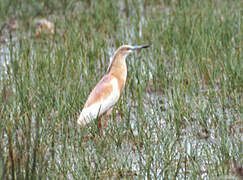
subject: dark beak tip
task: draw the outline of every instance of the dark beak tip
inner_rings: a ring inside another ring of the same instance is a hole
[[[143,48],[147,48],[151,46],[151,44],[146,44],[148,45],[144,45]]]
[[[132,50],[139,50],[145,48],[147,48],[151,46],[151,44],[146,44],[148,45],[135,46],[134,47]]]

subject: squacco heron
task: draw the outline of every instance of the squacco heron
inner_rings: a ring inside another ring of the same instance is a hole
[[[127,75],[127,71],[126,58],[129,54],[137,50],[149,47],[150,45],[133,46],[129,45],[123,45],[116,50],[113,56],[109,66],[107,72],[94,88],[90,94],[81,112],[77,121],[78,125],[82,127],[89,123],[94,119],[99,118],[99,128],[103,136],[101,116],[105,114],[112,109],[119,99],[126,82]],[[106,123],[105,124],[106,127]]]

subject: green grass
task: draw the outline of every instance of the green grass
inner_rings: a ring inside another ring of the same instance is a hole
[[[199,179],[236,178],[237,167],[243,164],[242,146],[243,92],[243,23],[242,12],[243,4],[240,0],[230,1],[225,0],[217,1],[159,1],[155,0],[123,1],[94,0],[90,1],[33,1],[0,1],[0,27],[11,18],[16,18],[20,28],[15,32],[1,32],[0,37],[7,39],[7,43],[1,44],[0,67],[0,179],[108,179],[112,178],[135,179]],[[77,127],[76,120],[92,88],[106,72],[112,53],[122,44],[137,45],[151,43],[151,47],[131,55],[127,58],[128,74],[126,86],[119,101],[115,107],[108,123],[104,138],[100,138],[95,121],[82,130]],[[51,36],[41,36],[40,40],[34,37],[34,18],[44,17],[55,23],[55,34]]]

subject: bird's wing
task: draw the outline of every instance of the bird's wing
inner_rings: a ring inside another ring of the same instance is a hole
[[[118,84],[118,80],[113,76],[105,75],[99,82],[92,91],[88,98],[82,111],[79,117],[78,122],[80,125],[84,125],[101,115],[111,108],[118,101],[120,94],[120,92]]]

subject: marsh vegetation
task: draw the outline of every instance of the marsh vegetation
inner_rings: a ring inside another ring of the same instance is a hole
[[[22,1],[12,0],[10,1],[0,1],[0,54],[0,179],[108,179],[112,178],[137,179],[196,179],[237,178],[243,161],[242,148],[243,118],[243,52],[243,28],[242,1],[212,0],[197,1],[189,0],[137,0],[124,0],[114,1],[110,0],[58,1],[26,0]],[[127,44],[138,45],[152,43],[151,48],[134,54],[127,58],[128,76],[126,86],[120,99],[108,121],[108,127],[104,130],[105,138],[99,137],[96,121],[83,130],[77,127],[76,120],[92,88],[106,72],[111,56],[120,45]],[[54,24],[54,33],[45,32],[36,36],[36,19],[46,19]],[[17,24],[16,28],[10,28],[13,21]]]

